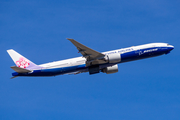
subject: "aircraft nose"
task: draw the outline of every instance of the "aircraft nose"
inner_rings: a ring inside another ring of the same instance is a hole
[[[170,50],[173,50],[174,48],[174,46],[170,45]]]
[[[169,44],[167,44],[167,46],[170,51],[174,49],[174,46]]]
[[[168,44],[166,48],[166,53],[165,54],[171,53],[169,52],[174,49],[174,46]]]

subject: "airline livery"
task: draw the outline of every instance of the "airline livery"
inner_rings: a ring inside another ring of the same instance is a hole
[[[170,45],[166,43],[154,43],[146,44],[138,46],[134,46],[126,48],[109,51],[101,53],[90,48],[78,42],[73,39],[69,39],[67,40],[71,41],[82,55],[82,57],[78,57],[59,61],[44,64],[38,65],[29,60],[12,49],[8,50],[7,51],[10,56],[13,60],[16,65],[11,67],[11,68],[16,72],[12,73],[13,78],[20,76],[52,76],[68,74],[77,74],[85,72],[89,72],[90,75],[102,72],[108,74],[114,73],[118,72],[118,66],[117,64],[136,60],[153,57],[161,55],[170,53],[170,51],[174,49],[174,46]]]

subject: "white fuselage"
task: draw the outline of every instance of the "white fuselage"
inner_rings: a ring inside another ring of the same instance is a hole
[[[147,44],[136,46],[114,50],[109,51],[101,53],[105,55],[105,56],[109,56],[112,54],[117,54],[121,57],[120,61],[112,63],[106,61],[106,63],[100,63],[99,62],[98,67],[91,65],[93,66],[87,66],[86,63],[86,58],[82,57],[78,57],[64,60],[53,62],[48,63],[39,65],[40,67],[40,69],[35,69],[30,73],[13,73],[13,76],[53,76],[67,74],[76,74],[89,71],[90,74],[98,73],[101,69],[102,72],[106,72],[108,74],[117,72],[118,70],[117,64],[120,63],[147,58],[161,55],[169,53],[174,47],[173,46],[166,43],[149,43],[151,44]]]
[[[57,68],[66,67],[80,65],[85,64],[86,60],[84,57],[75,57],[77,58],[72,58],[58,61],[47,63],[39,65],[40,66],[44,68],[45,69],[50,69]],[[157,47],[174,47],[170,45],[169,45],[166,43],[149,43],[151,44],[146,44],[142,45],[129,47],[127,48],[123,48],[115,50],[108,51],[104,52],[101,53],[105,54],[109,55],[108,54],[118,53],[122,54],[127,53],[133,51],[135,51],[145,49]],[[147,52],[152,52],[156,50],[157,49],[152,49],[154,50],[144,51]]]

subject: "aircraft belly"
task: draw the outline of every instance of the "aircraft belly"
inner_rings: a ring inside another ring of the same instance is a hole
[[[60,75],[73,72],[80,71],[85,71],[87,68],[86,69],[85,64],[81,65],[68,67],[59,68],[47,69],[39,70],[35,70],[31,73],[15,73],[17,72],[13,73],[13,76],[53,76]]]

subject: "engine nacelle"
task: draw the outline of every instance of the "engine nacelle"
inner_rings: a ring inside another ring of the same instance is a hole
[[[110,63],[116,63],[121,61],[121,55],[118,53],[113,53],[115,54],[110,54],[105,56],[105,60],[106,60]]]
[[[103,73],[110,74],[118,72],[118,65],[117,64],[109,67],[107,67],[103,69],[102,70]]]

